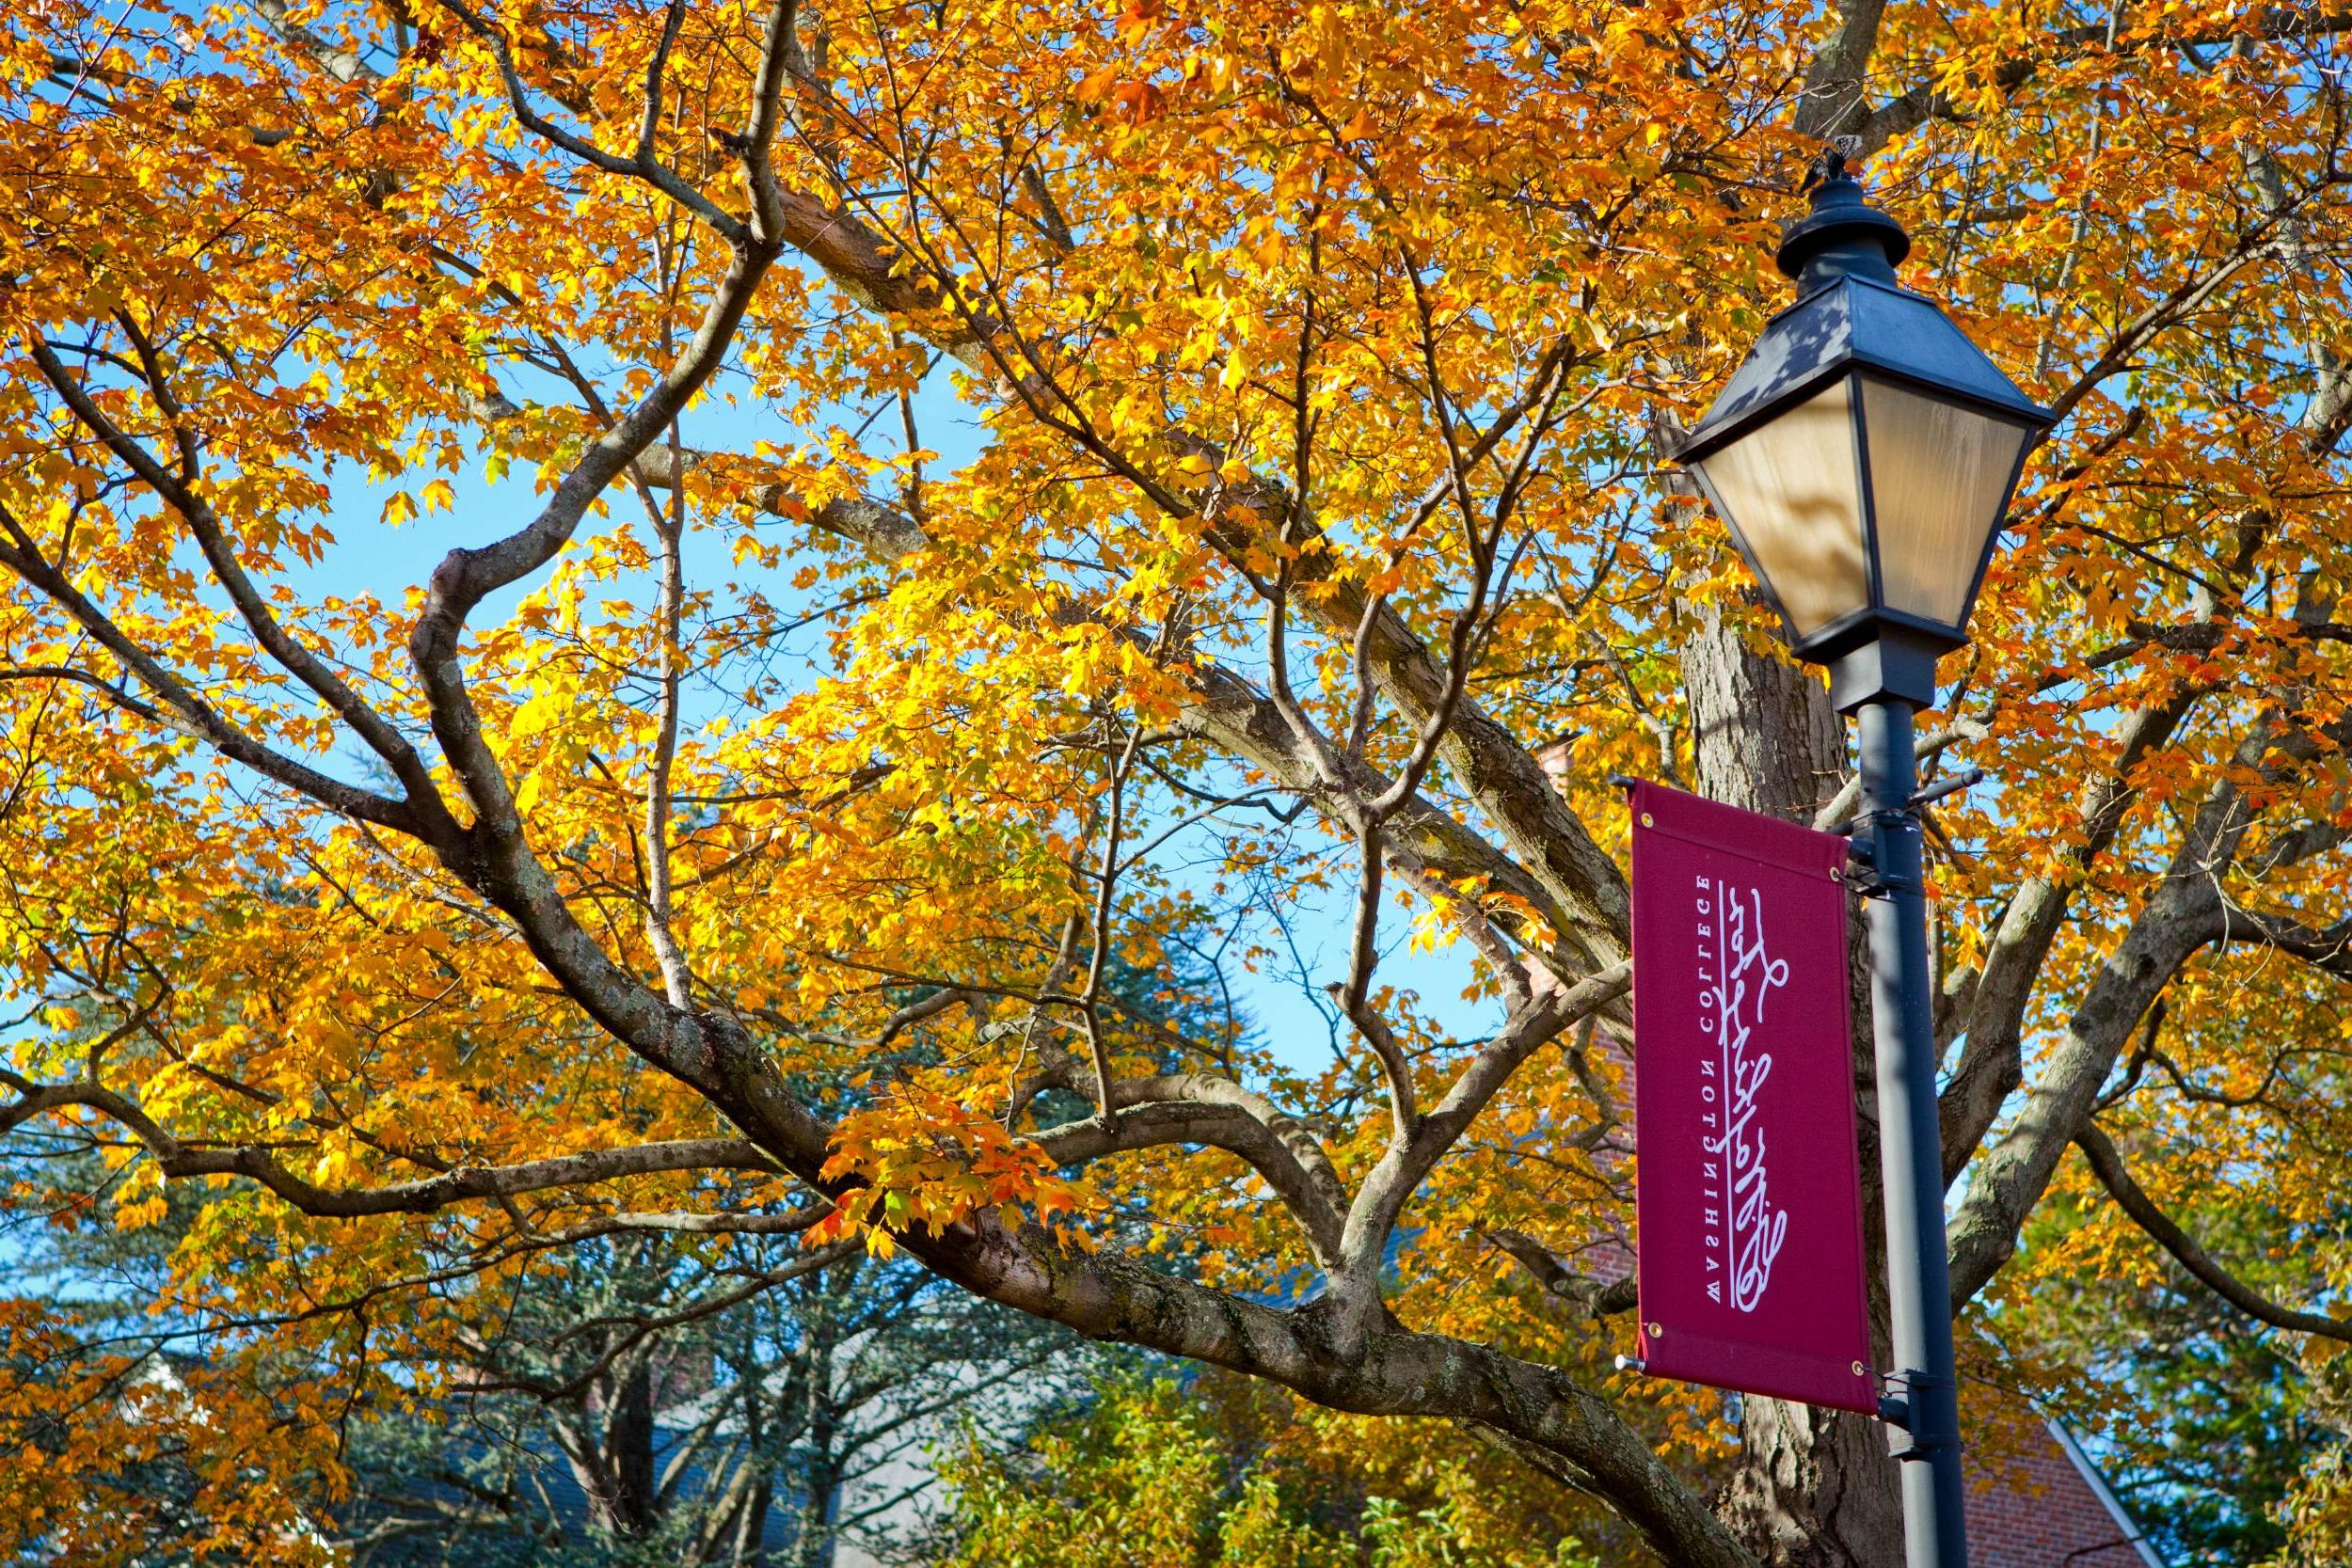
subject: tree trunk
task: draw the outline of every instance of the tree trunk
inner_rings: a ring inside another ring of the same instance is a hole
[[[656,1424],[649,1350],[642,1346],[629,1356],[610,1413],[606,1442],[611,1460],[610,1472],[616,1484],[615,1511],[623,1532],[634,1538],[649,1534],[655,1523],[655,1452]]]
[[[840,1485],[839,1460],[835,1450],[839,1423],[834,1358],[836,1325],[834,1319],[833,1273],[829,1269],[810,1294],[818,1308],[807,1329],[807,1408],[805,1423],[806,1462],[799,1479],[801,1494],[795,1556],[795,1568],[834,1568],[836,1540],[834,1527]],[[844,1279],[855,1276],[854,1263]]]
[[[1870,1418],[1760,1398],[1743,1400],[1742,1455],[1718,1503],[1724,1518],[1765,1562],[1798,1568],[1885,1568],[1903,1560],[1899,1464],[1890,1457],[1883,1429]],[[1836,795],[1846,768],[1846,730],[1819,678],[1777,656],[1752,652],[1712,607],[1691,610],[1696,626],[1680,651],[1691,723],[1693,788],[1712,800],[1810,825],[1816,813]],[[1857,920],[1850,946],[1867,1281],[1874,1353],[1883,1366],[1887,1354],[1883,1223],[1878,1201],[1876,1115],[1866,947]]]
[[[556,1442],[585,1498],[590,1525],[596,1533],[609,1538],[638,1539],[649,1533],[654,1522],[653,1443],[655,1433],[650,1376],[644,1354],[633,1354],[614,1374],[598,1380],[577,1404],[550,1406],[549,1415]]]

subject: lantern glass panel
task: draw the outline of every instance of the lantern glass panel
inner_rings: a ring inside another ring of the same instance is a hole
[[[1710,494],[1738,534],[1801,641],[1838,617],[1865,608],[1868,600],[1851,382],[1843,377],[1827,390],[1783,412],[1696,464]]]
[[[1862,395],[1882,594],[1885,607],[1962,630],[1989,537],[2000,521],[2027,431],[2016,423],[1865,376]]]

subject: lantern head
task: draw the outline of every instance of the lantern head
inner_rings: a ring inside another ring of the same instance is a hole
[[[1814,165],[1811,211],[1786,230],[1776,261],[1798,283],[1798,300],[1769,322],[1756,346],[1677,453],[1723,519],[1782,620],[1798,657],[1832,666],[1833,694],[1843,710],[1883,694],[1931,704],[1936,656],[1965,643],[1970,611],[2027,451],[2055,419],[2017,388],[1931,300],[1898,286],[1893,270],[1910,245],[1896,220],[1867,205],[1837,152]]]

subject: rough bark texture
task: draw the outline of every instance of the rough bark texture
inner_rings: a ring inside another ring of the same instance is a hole
[[[1808,1568],[1883,1568],[1903,1560],[1903,1525],[1898,1469],[1879,1423],[1864,1417],[1773,1400],[1745,1401],[1741,1461],[1719,1505],[1723,1514],[1761,1560]]]
[[[1760,654],[1746,647],[1737,627],[1725,625],[1715,606],[1694,608],[1694,627],[1681,649],[1681,673],[1690,706],[1694,789],[1710,799],[1804,823],[1836,793],[1847,770],[1845,725],[1829,704],[1821,680],[1776,653]]]

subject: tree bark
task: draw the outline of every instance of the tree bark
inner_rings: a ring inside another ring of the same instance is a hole
[[[840,1421],[835,1385],[836,1328],[832,1277],[820,1278],[810,1296],[817,1305],[808,1329],[805,1433],[808,1458],[799,1481],[801,1495],[794,1555],[795,1568],[833,1568],[837,1545],[834,1528],[840,1486],[839,1459],[835,1449]]]
[[[628,1356],[616,1375],[601,1379],[571,1408],[549,1411],[557,1444],[584,1497],[592,1530],[612,1540],[641,1540],[652,1528],[654,1415],[649,1370],[644,1355]]]

